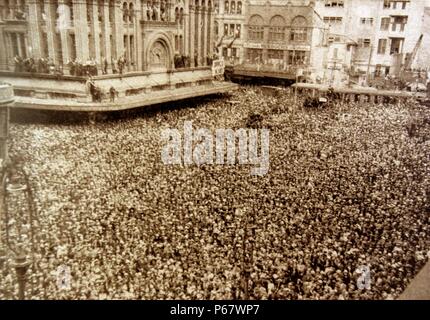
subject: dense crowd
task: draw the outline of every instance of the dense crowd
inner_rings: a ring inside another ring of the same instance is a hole
[[[127,65],[127,61],[122,54],[117,60],[112,58],[110,63],[110,65],[105,57],[102,57],[100,63],[96,59],[92,58],[84,62],[83,62],[78,59],[70,60],[64,65],[68,68],[68,73],[73,76],[95,76],[99,74],[99,68],[102,74],[108,74],[110,71],[114,74],[120,74],[122,75]],[[51,58],[44,58],[22,57],[17,54],[14,58],[14,72],[21,72],[36,73],[47,74],[64,75],[64,66],[62,65],[55,64]],[[111,70],[108,70],[110,66]]]
[[[228,97],[206,100],[199,103],[174,103],[162,110],[93,124],[37,123],[11,124],[10,155],[22,157],[34,191],[38,221],[37,249],[34,255],[35,265],[27,292],[33,299],[107,299],[221,299],[244,298],[246,286],[250,299],[392,299],[397,297],[427,260],[430,246],[429,217],[430,111],[411,102],[398,105],[336,104],[324,109],[302,109],[302,97],[295,103],[292,96],[271,97],[261,94],[258,89],[246,87]],[[164,142],[161,137],[161,129],[182,128],[184,121],[192,120],[195,128],[238,128],[246,126],[250,117],[262,127],[270,128],[270,171],[263,177],[251,176],[247,165],[164,165],[160,155]],[[370,266],[372,283],[369,290],[357,288],[357,268],[364,265]],[[59,289],[55,272],[60,265],[71,269],[71,290]],[[14,274],[3,270],[0,287],[13,289]]]

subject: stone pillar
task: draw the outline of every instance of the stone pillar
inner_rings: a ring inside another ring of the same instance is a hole
[[[207,65],[208,45],[208,28],[210,27],[210,23],[208,21],[208,11],[207,7],[203,7],[202,12],[204,26],[203,24],[203,31],[202,56],[203,65],[205,66]]]
[[[120,8],[121,2],[117,0],[115,2],[114,14],[113,31],[112,35],[115,47],[116,55],[117,60],[120,56],[124,54],[124,50],[123,37],[124,36],[123,23],[122,11],[121,6]]]
[[[142,70],[143,66],[142,55],[139,53],[143,52],[142,33],[142,29],[140,21],[144,19],[144,13],[141,6],[139,6],[139,10],[135,10],[135,34],[134,38],[135,46],[135,70],[138,71],[138,70]]]
[[[0,70],[6,70],[8,69],[7,64],[8,66],[7,59],[8,55],[7,54],[7,48],[8,44],[6,42],[6,37],[2,27],[0,27],[0,43],[5,44],[0,46]]]
[[[55,45],[56,19],[56,9],[58,8],[55,8],[54,4],[52,4],[50,0],[43,0],[45,1],[44,6],[45,4],[46,20],[47,39],[48,45],[48,52],[49,58],[55,63],[53,64],[58,64],[58,59],[57,55],[55,51]]]
[[[190,35],[189,31],[190,27],[190,22],[189,20],[191,16],[187,13],[184,12],[183,22],[184,24],[183,28],[184,32],[184,52],[181,54],[188,55],[189,55],[190,50],[189,46],[190,42]],[[184,9],[185,11],[185,8]]]
[[[268,27],[264,27],[263,32],[263,41],[262,39],[263,44],[264,44],[268,43],[269,35],[269,29]],[[268,59],[268,50],[266,46],[265,47],[263,50],[263,55],[262,59],[263,59],[262,63],[264,64]]]
[[[94,43],[94,53],[95,57],[94,57],[97,62],[97,69],[101,71],[102,62],[101,61],[100,35],[100,25],[98,17],[99,17],[99,10],[101,10],[100,14],[101,14],[103,21],[107,18],[103,15],[103,7],[99,7],[99,4],[97,0],[93,0],[92,7],[92,16],[90,17],[92,21],[92,30],[90,31],[93,36],[92,36]],[[103,36],[102,39],[103,41]]]
[[[195,42],[194,37],[196,36],[195,33],[195,13],[194,6],[190,4],[189,9],[190,23],[190,27],[188,31],[190,46],[189,50],[190,62],[190,66],[193,67],[195,66],[194,60]]]
[[[77,58],[83,63],[89,59],[89,55],[88,32],[88,24],[86,10],[86,2],[78,0],[74,0],[73,3],[74,17],[74,21],[73,21],[75,33],[76,45],[76,50]]]
[[[61,43],[62,57],[62,61],[59,63],[63,65],[63,71],[67,71],[64,73],[68,73],[68,69],[67,64],[70,59],[69,49],[68,40],[68,28],[62,28],[59,30],[60,34]],[[64,4],[64,0],[60,0],[58,4]]]
[[[28,5],[29,10],[28,19],[28,33],[30,37],[31,41],[31,50],[30,55],[35,58],[41,58],[41,45],[40,43],[41,31],[39,27],[39,21],[40,15],[38,12],[38,5],[36,1],[31,1]]]
[[[103,44],[105,47],[105,58],[107,59],[108,65],[108,72],[112,71],[111,59],[111,55],[110,30],[109,4],[109,0],[104,0],[103,13],[104,17],[102,25],[102,36]]]
[[[213,7],[213,3],[211,8],[210,6],[208,9],[209,11],[209,17],[210,21],[209,30],[208,28],[209,35],[208,54],[212,56],[214,52],[214,38],[215,16],[214,8]],[[218,33],[219,35],[219,31],[218,29]]]
[[[201,34],[202,30],[201,17],[201,8],[200,6],[196,6],[195,11],[195,24],[196,28],[195,30],[195,34],[196,44],[195,42],[196,47],[193,54],[193,59],[195,55],[196,57],[197,65],[200,65],[201,55]]]

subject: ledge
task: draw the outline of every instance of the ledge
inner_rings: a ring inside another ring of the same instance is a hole
[[[230,92],[237,89],[239,85],[228,82],[213,82],[212,84],[204,85],[197,85],[189,87],[162,90],[153,92],[119,98],[114,102],[83,102],[47,99],[40,99],[29,97],[16,97],[15,108],[46,110],[85,112],[99,112],[118,111],[142,107],[157,104],[213,94]]]

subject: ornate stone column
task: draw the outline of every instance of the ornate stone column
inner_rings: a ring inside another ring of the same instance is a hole
[[[101,2],[102,6],[99,6],[99,1],[97,0],[93,0],[92,5],[91,28],[92,26],[91,32],[94,43],[94,53],[96,61],[98,62],[97,69],[101,71],[102,67],[101,55],[100,38],[101,29],[100,27],[99,16],[100,14],[102,18],[102,22],[107,19],[104,15],[103,8],[103,1]],[[104,40],[102,34],[102,41]],[[89,5],[88,2],[87,5]]]
[[[105,53],[105,57],[108,63],[108,72],[112,72],[111,57],[111,46],[110,37],[111,31],[110,33],[111,28],[110,24],[111,24],[110,18],[109,7],[109,0],[104,0],[103,3],[103,9],[102,7],[104,17],[101,28],[102,28],[102,37],[104,48]]]
[[[40,42],[41,31],[39,25],[40,14],[38,12],[38,6],[36,0],[31,0],[28,4],[28,33],[30,37],[31,41],[31,50],[30,55],[36,58],[41,58],[41,47]]]
[[[83,63],[89,59],[88,26],[87,16],[86,11],[86,2],[79,0],[73,0],[74,18],[74,22],[73,20],[74,25],[76,44],[76,48],[77,58]]]
[[[195,29],[195,37],[196,41],[195,43],[196,47],[193,54],[193,60],[196,57],[197,64],[200,65],[201,61],[201,34],[202,30],[201,19],[201,8],[200,6],[196,6],[195,11],[195,19],[196,17],[195,24],[196,28]]]
[[[116,59],[118,59],[121,55],[125,54],[124,49],[124,45],[123,41],[124,35],[123,21],[121,3],[119,0],[115,0],[114,17],[114,24],[112,29],[113,31],[112,36],[113,34],[113,39],[115,47],[116,55]]]
[[[55,51],[55,44],[56,14],[56,9],[53,3],[52,4],[50,0],[44,0],[45,9],[46,15],[46,28],[47,32],[48,54],[50,58],[51,58],[54,63],[54,64],[58,64],[58,59],[57,55]]]
[[[194,6],[190,4],[189,9],[190,27],[188,31],[189,43],[190,43],[189,48],[190,66],[193,67],[195,66],[194,59],[195,43],[195,39],[193,38],[197,35],[195,35],[195,11]]]
[[[6,70],[8,69],[7,64],[8,66],[7,59],[8,55],[7,54],[7,47],[6,38],[4,32],[0,26],[0,43],[6,44],[1,46],[0,47],[0,70]]]
[[[209,10],[207,6],[203,7],[203,19],[204,23],[203,42],[203,49],[202,47],[203,52],[202,55],[203,65],[207,65],[208,45],[208,40],[209,42],[208,35],[210,31],[210,24],[208,10]]]
[[[209,16],[210,24],[208,29],[209,35],[208,54],[212,56],[213,55],[214,45],[214,36],[215,18],[215,14],[213,4],[211,5],[213,6],[208,8],[209,12]],[[218,33],[219,35],[219,31],[218,29]]]

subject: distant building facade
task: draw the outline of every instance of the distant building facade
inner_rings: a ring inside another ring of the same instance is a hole
[[[427,51],[430,35],[428,31],[430,25],[428,12],[425,8],[425,1],[419,0],[274,0],[267,1],[253,0],[238,1],[234,0],[218,0],[215,5],[215,46],[228,64],[239,65],[254,63],[258,60],[262,64],[280,64],[293,65],[305,60],[306,67],[313,75],[311,79],[334,85],[339,85],[347,83],[365,84],[368,78],[383,77],[397,74],[407,58],[413,51],[421,34],[425,36],[412,65],[413,69],[428,68],[430,63]]]
[[[332,74],[332,80],[336,83],[342,83],[346,78],[353,77],[359,83],[363,84],[368,78],[381,77],[398,74],[401,66],[409,54],[413,52],[421,34],[424,34],[424,44],[430,35],[424,28],[425,14],[425,1],[419,0],[317,0],[315,8],[329,28],[328,51],[325,60],[326,71]],[[424,46],[421,46],[412,64],[412,68],[428,68],[430,60],[422,59],[421,55],[425,53]]]
[[[314,2],[294,1],[267,1],[249,0],[245,2],[231,0],[219,1],[219,10],[216,16],[216,24],[218,28],[215,33],[218,43],[218,52],[226,59],[226,64],[234,65],[236,70],[264,73],[276,73],[278,77],[294,79],[306,73],[315,79],[322,68],[322,56],[325,46],[326,27],[321,18],[314,9]]]

